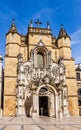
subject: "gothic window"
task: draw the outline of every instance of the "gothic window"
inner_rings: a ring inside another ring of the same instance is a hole
[[[38,53],[37,56],[37,67],[39,68],[43,68],[44,66],[44,58],[42,53]]]
[[[39,45],[32,50],[31,51],[31,58],[33,62],[33,67],[36,68],[48,68],[50,66],[51,62],[51,51],[48,50],[41,41],[37,44]]]
[[[80,73],[76,73],[76,76],[77,80],[80,80]]]
[[[81,89],[79,89],[78,92],[78,105],[81,106]]]
[[[78,92],[78,96],[81,96],[81,89],[79,89]]]
[[[78,103],[78,105],[81,106],[81,100],[79,98]]]

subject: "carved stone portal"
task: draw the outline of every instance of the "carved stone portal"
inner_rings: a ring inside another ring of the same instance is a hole
[[[23,62],[22,54],[20,54],[19,53],[18,58],[17,75],[18,73],[17,82],[17,110],[16,114],[19,115],[24,115],[34,117],[36,117],[40,115],[45,115],[52,116],[58,118],[58,117],[61,118],[64,116],[69,116],[68,107],[67,91],[67,87],[65,81],[65,69],[63,61],[63,59],[60,59],[56,64],[51,58],[51,52],[45,48],[44,44],[40,41],[37,46],[37,47],[32,50],[31,51],[31,56],[29,61],[25,62]],[[41,58],[43,57],[43,61],[44,60],[40,66],[38,68],[37,63],[37,58],[35,57],[39,54],[42,55]]]

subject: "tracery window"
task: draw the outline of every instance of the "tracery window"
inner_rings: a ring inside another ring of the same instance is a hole
[[[44,66],[44,57],[42,53],[38,53],[37,56],[37,67],[39,68],[43,68]]]
[[[76,76],[77,80],[80,80],[80,73],[76,73]]]

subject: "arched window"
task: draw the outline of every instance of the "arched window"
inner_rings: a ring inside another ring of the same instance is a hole
[[[78,105],[81,106],[81,89],[79,89],[78,92]]]
[[[78,96],[81,96],[81,89],[79,89],[78,92]]]
[[[39,92],[46,92],[48,90],[46,88],[42,87]]]
[[[44,58],[43,54],[38,52],[37,55],[37,67],[39,68],[43,68],[44,66]]]
[[[78,105],[81,106],[81,99],[78,100]]]
[[[80,73],[76,73],[76,76],[77,80],[80,80]]]

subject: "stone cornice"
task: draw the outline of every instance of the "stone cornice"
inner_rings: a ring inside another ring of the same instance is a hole
[[[52,36],[52,34],[51,33],[47,33],[35,32],[29,32],[28,34],[34,35],[38,35],[39,34],[49,36],[49,35]]]
[[[71,47],[67,46],[61,46],[63,47],[58,47],[58,49],[65,47],[66,48],[70,48],[71,50]]]
[[[4,96],[16,96],[16,94],[4,94]]]
[[[71,59],[65,59],[64,57],[64,60],[71,61],[75,61],[74,58],[71,57]]]
[[[66,77],[66,79],[77,79],[74,77]]]
[[[44,45],[47,47],[52,47],[54,49],[58,49],[56,46],[52,45]],[[30,44],[29,42],[29,46],[37,46],[37,44]]]
[[[68,95],[68,97],[78,97],[78,95]]]
[[[10,42],[8,42],[8,44],[7,42],[5,46],[9,45],[10,44],[15,44],[21,47],[27,47],[27,44],[22,44]]]
[[[51,29],[43,28],[30,27],[28,27],[28,36],[30,34],[34,35],[32,34],[39,35],[37,34],[46,35],[51,35],[52,37]]]
[[[28,29],[37,29],[46,30],[50,30],[52,29],[44,28],[38,27],[40,28],[34,27],[28,27]]]
[[[7,46],[9,44],[18,44],[16,45],[20,46],[19,43],[18,43],[9,42],[4,45]]]
[[[17,78],[17,76],[3,76],[6,78]]]
[[[17,56],[13,56],[5,55],[5,57],[10,58],[17,58]]]

